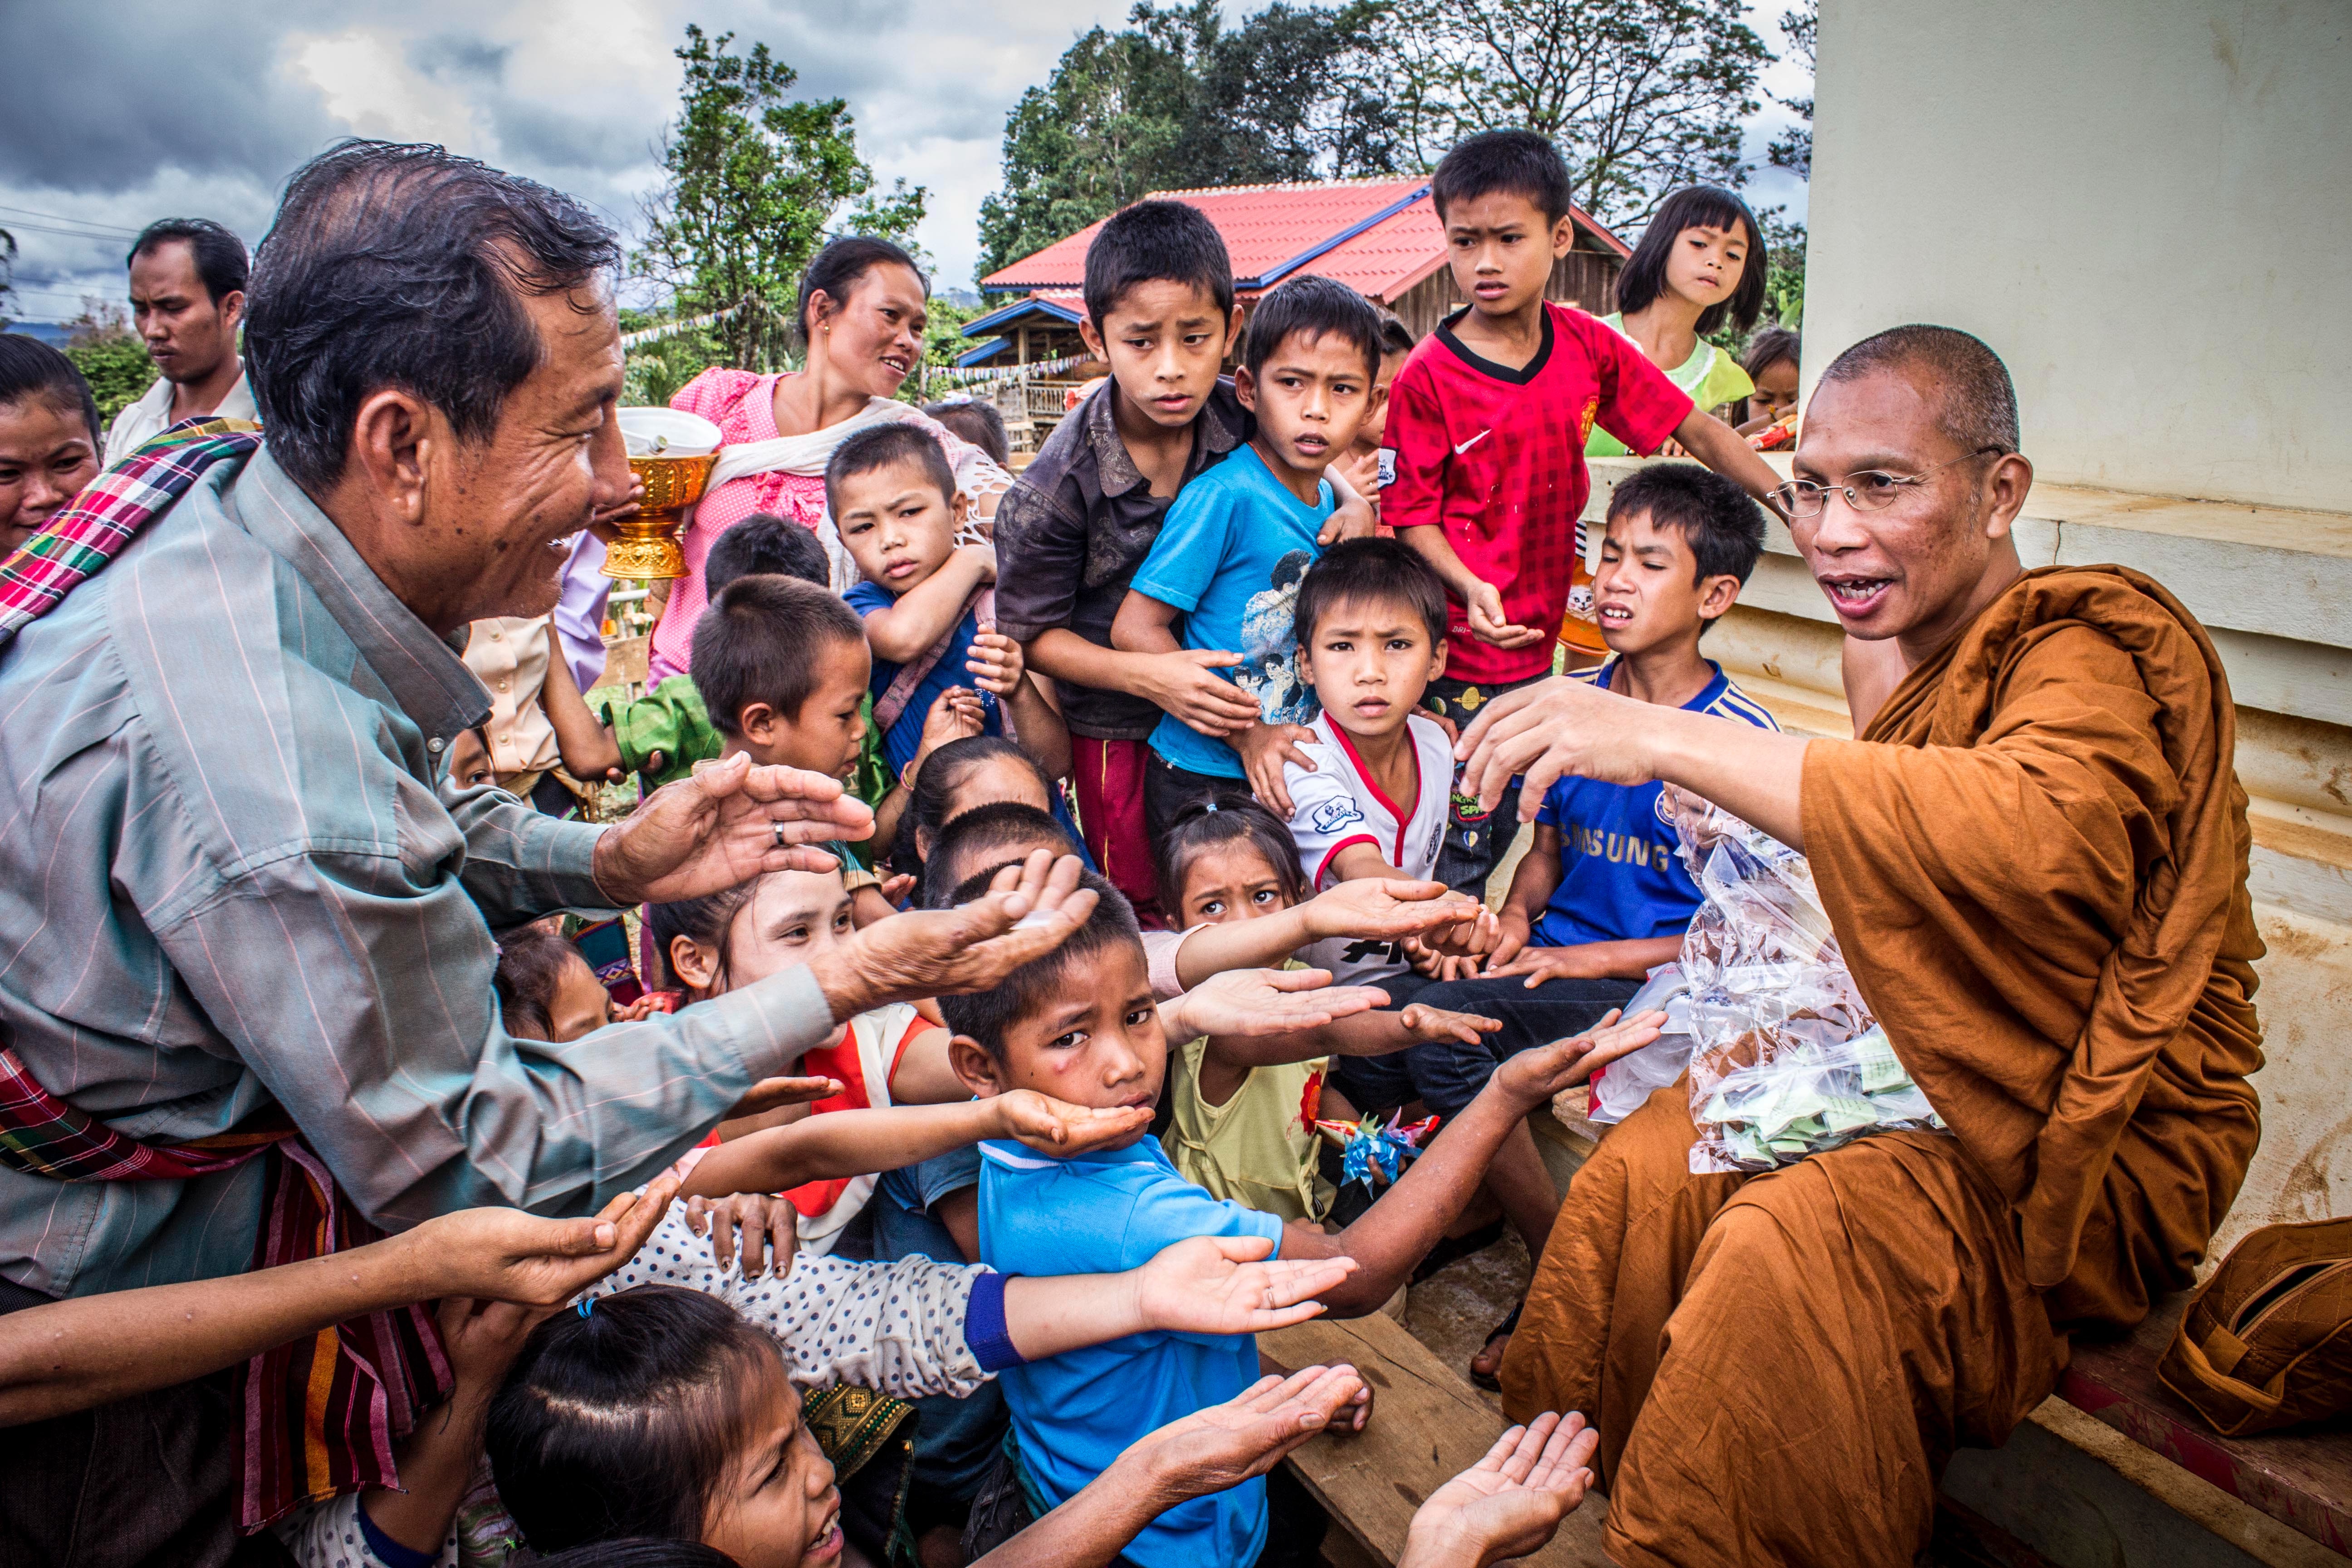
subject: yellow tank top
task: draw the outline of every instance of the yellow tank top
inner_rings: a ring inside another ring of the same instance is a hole
[[[1327,1059],[1253,1068],[1235,1092],[1222,1105],[1209,1105],[1200,1092],[1200,1069],[1208,1046],[1205,1037],[1184,1045],[1172,1058],[1172,1123],[1163,1136],[1163,1148],[1178,1172],[1215,1196],[1287,1219],[1320,1221],[1328,1215],[1335,1190],[1319,1173],[1314,1119]]]

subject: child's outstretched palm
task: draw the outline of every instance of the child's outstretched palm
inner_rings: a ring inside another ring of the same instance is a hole
[[[1599,1440],[1579,1415],[1545,1414],[1529,1426],[1507,1429],[1480,1464],[1456,1476],[1433,1493],[1413,1517],[1399,1568],[1478,1566],[1533,1553],[1549,1541],[1562,1518],[1580,1505],[1593,1478],[1589,1468]]]
[[[1548,1102],[1560,1090],[1587,1080],[1593,1071],[1657,1039],[1667,1018],[1663,1011],[1650,1011],[1627,1020],[1612,1008],[1598,1025],[1580,1035],[1516,1055],[1496,1070],[1495,1082],[1532,1108]]]
[[[1147,1107],[1088,1108],[1063,1101],[1033,1090],[1014,1089],[997,1097],[1008,1135],[1040,1152],[1066,1156],[1114,1145],[1150,1127],[1152,1113]]]
[[[1343,1282],[1358,1268],[1353,1258],[1339,1257],[1318,1259],[1262,1261],[1276,1245],[1265,1237],[1200,1237],[1171,1244],[1132,1275],[1139,1300],[1138,1320],[1166,1331],[1213,1334],[1259,1333],[1287,1326],[1318,1316],[1324,1309],[1315,1298]]]

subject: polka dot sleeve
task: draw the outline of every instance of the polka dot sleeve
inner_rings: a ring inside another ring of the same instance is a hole
[[[634,1259],[585,1293],[594,1298],[645,1283],[682,1287],[717,1297],[772,1334],[783,1348],[790,1377],[803,1387],[850,1384],[907,1399],[941,1393],[965,1398],[990,1378],[965,1336],[974,1279],[988,1271],[979,1266],[947,1265],[919,1256],[893,1261],[862,1263],[798,1252],[788,1273],[752,1279],[714,1262],[708,1237],[697,1237],[686,1225],[686,1204],[677,1201]]]

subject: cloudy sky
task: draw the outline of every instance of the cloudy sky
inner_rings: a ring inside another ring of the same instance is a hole
[[[298,162],[343,134],[434,141],[568,190],[634,231],[641,195],[658,183],[652,145],[674,110],[680,71],[671,53],[688,21],[764,43],[800,71],[803,92],[847,99],[864,154],[882,182],[902,175],[930,189],[929,215],[919,236],[950,287],[971,281],[980,201],[996,187],[1003,117],[1024,88],[1043,80],[1076,36],[1097,23],[1118,24],[1128,0],[413,0],[394,8],[340,0],[278,0],[265,7],[190,5],[173,0],[110,0],[106,5],[0,5],[0,35],[21,61],[0,101],[0,221],[19,241],[17,314],[36,321],[73,316],[84,292],[120,296],[124,238],[159,216],[214,216],[255,242],[266,229],[279,184]],[[1768,173],[1755,194],[1801,209],[1802,187]],[[1776,4],[1758,7],[1754,24],[1777,48]],[[1753,130],[1757,151],[1782,117],[1770,110]]]

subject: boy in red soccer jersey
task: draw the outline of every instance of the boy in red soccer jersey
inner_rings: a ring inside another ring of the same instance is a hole
[[[1381,519],[1437,570],[1448,588],[1448,668],[1423,698],[1427,706],[1464,728],[1489,699],[1551,672],[1551,647],[1567,608],[1580,517],[1591,489],[1582,449],[1596,422],[1636,453],[1653,454],[1671,437],[1696,459],[1761,500],[1780,479],[1735,432],[1695,405],[1630,340],[1589,315],[1542,298],[1553,264],[1573,243],[1570,174],[1555,146],[1536,132],[1503,130],[1470,136],[1448,153],[1433,177],[1432,200],[1445,229],[1452,275],[1467,303],[1421,342],[1392,385],[1383,445],[1394,453],[1394,477],[1381,494]],[[1482,820],[1451,819],[1436,877],[1476,898],[1517,826],[1516,787]]]

